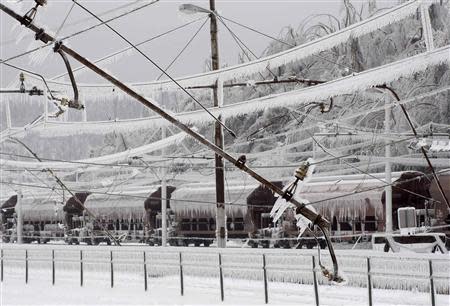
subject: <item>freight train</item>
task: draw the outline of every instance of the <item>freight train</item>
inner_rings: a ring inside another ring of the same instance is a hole
[[[161,245],[161,186],[137,187],[135,186],[120,192],[120,196],[91,192],[76,193],[82,207],[72,196],[65,203],[49,197],[37,203],[33,197],[24,196],[21,206],[23,225],[23,241],[45,243],[54,239],[59,239],[71,244],[84,243],[88,244],[111,243],[111,238],[105,234],[105,228],[119,241],[140,242],[155,245]],[[330,221],[333,240],[340,241],[364,235],[369,239],[371,233],[384,230],[385,218],[384,186],[382,173],[369,176],[353,175],[328,177],[314,177],[308,182],[299,186],[296,192],[300,198],[307,199],[316,210]],[[277,198],[271,190],[252,182],[236,182],[226,186],[226,210],[227,238],[245,240],[250,247],[312,247],[318,244],[325,248],[325,240],[314,238],[311,232],[307,230],[303,236],[298,238],[299,231],[293,211],[288,209],[279,222],[274,225],[270,217],[270,212]],[[168,244],[176,246],[199,245],[208,246],[213,243],[216,235],[215,218],[215,189],[213,184],[196,183],[183,185],[176,187],[168,186],[166,190],[168,229]],[[446,226],[448,211],[442,197],[437,190],[436,183],[419,172],[394,173],[393,202],[394,228],[397,208],[408,206],[416,208],[419,225],[429,227]],[[14,195],[1,205],[3,242],[17,241],[17,196]],[[450,196],[450,176],[447,171],[439,175],[446,192]],[[281,188],[284,184],[279,181],[274,183]],[[97,218],[92,218],[84,207]]]

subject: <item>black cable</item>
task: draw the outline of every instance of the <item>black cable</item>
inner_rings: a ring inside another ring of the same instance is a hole
[[[170,64],[163,70],[168,71],[170,68],[175,62],[183,53],[188,47],[191,43],[196,37],[204,26],[208,20],[208,18],[205,19],[205,20],[197,30],[194,34],[188,41],[185,45],[170,63]],[[158,81],[164,74],[165,73],[161,73],[156,80]]]
[[[171,76],[159,66],[156,62],[151,59],[130,41],[116,30],[108,24],[103,22],[104,21],[89,10],[75,0],[71,0],[75,3],[81,8],[101,22],[112,31],[131,46],[139,53],[147,59],[151,63],[162,72],[174,83],[184,92],[192,99],[206,112],[232,136],[235,138],[237,137],[235,133],[230,129],[216,117],[204,106],[191,94],[180,84]]]

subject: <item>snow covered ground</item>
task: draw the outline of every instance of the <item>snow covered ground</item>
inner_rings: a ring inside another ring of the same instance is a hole
[[[81,288],[77,278],[59,276],[54,287],[50,282],[39,277],[30,277],[29,283],[25,286],[23,277],[16,277],[5,280],[1,286],[1,305],[145,305],[155,305],[168,304],[185,305],[198,304],[209,305],[216,304],[239,305],[248,304],[259,305],[264,304],[263,282],[230,279],[224,278],[224,303],[221,302],[219,280],[215,278],[185,277],[184,297],[180,293],[180,283],[178,277],[166,277],[150,278],[148,284],[148,290],[145,292],[141,281],[117,278],[114,288],[110,288],[109,282],[90,279]],[[269,304],[304,305],[315,305],[314,286],[288,283],[269,282]],[[368,295],[367,288],[361,288],[334,286],[319,286],[319,300],[321,305],[368,305]],[[375,289],[373,293],[373,305],[431,305],[431,299],[428,293],[413,292],[397,290],[381,290]],[[449,295],[436,295],[437,305],[449,305]]]
[[[120,305],[201,304],[205,305],[218,304],[265,304],[264,283],[261,259],[263,253],[267,259],[268,297],[270,304],[315,305],[314,287],[312,281],[311,256],[317,254],[317,250],[249,249],[230,249],[220,250],[222,258],[224,282],[224,302],[221,302],[219,271],[217,261],[219,250],[211,248],[168,248],[135,246],[113,247],[101,246],[11,245],[3,244],[4,279],[1,285],[1,305],[83,305]],[[365,269],[366,258],[370,254],[372,263],[373,305],[431,305],[431,295],[429,289],[428,260],[432,258],[436,277],[435,287],[439,294],[435,295],[437,305],[450,305],[450,298],[448,294],[449,264],[449,255],[419,254],[387,254],[364,250],[354,251],[342,250],[337,253],[341,268],[349,280],[346,285],[332,285],[317,272],[320,305],[368,305],[367,275]],[[184,296],[181,296],[179,253],[182,252]],[[144,291],[143,255],[145,250],[148,290]],[[55,253],[55,286],[52,285],[52,270],[51,259],[52,249]],[[80,288],[80,250],[83,254],[83,286]],[[28,284],[25,284],[25,246],[28,258]],[[110,256],[112,250],[114,271],[112,289]],[[328,257],[323,254],[324,260],[329,268]],[[387,289],[395,287],[404,290]]]

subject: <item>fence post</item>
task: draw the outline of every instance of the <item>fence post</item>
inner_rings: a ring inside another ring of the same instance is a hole
[[[180,284],[181,296],[185,295],[184,294],[184,284],[183,273],[182,258],[182,254],[180,251],[179,256],[179,260],[180,276]]]
[[[315,258],[313,254],[312,259],[313,276],[313,280],[315,296],[316,305],[319,306],[319,300],[318,285],[316,273],[316,267]]]
[[[267,276],[266,265],[266,261],[265,254],[262,255],[263,263],[263,269],[264,285],[265,299],[265,303],[268,304],[268,287]]]
[[[147,271],[146,258],[146,254],[144,250],[143,252],[143,260],[144,276],[144,288],[146,292],[147,290]]]
[[[113,259],[113,253],[114,252],[110,251],[110,263],[111,279],[111,288],[113,288],[114,284],[114,276]]]
[[[372,306],[372,289],[371,272],[371,268],[370,259],[371,258],[367,257],[367,274],[368,280],[367,284],[368,290],[369,306]]]
[[[432,260],[429,260],[429,269],[430,287],[431,301],[431,305],[434,306],[436,305],[435,300],[435,299],[434,280],[432,264]]]
[[[0,262],[1,268],[0,266],[1,270],[1,274],[0,279],[1,277],[1,282],[3,282],[3,278],[4,270],[3,272],[4,267],[3,266],[3,262],[4,258],[3,249],[1,249],[1,255],[0,253],[1,259],[1,264]]]
[[[52,253],[52,285],[56,284],[55,283],[55,252],[53,248]]]
[[[28,252],[29,251],[25,250],[25,282],[27,285],[28,281]]]
[[[221,296],[221,300],[224,301],[224,288],[223,279],[222,262],[221,253],[219,253],[219,272],[220,284]]]
[[[83,287],[84,278],[83,277],[83,253],[81,249],[80,252],[80,287]]]

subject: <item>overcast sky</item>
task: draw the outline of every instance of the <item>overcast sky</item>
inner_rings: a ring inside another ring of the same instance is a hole
[[[270,35],[278,36],[283,27],[291,25],[295,28],[308,16],[314,14],[326,14],[339,15],[342,0],[318,1],[272,1],[250,0],[245,1],[217,0],[216,5],[219,14],[250,26]],[[199,6],[208,7],[210,1],[184,1],[162,0],[161,1],[111,23],[113,27],[134,43],[144,40],[202,16],[201,14],[187,16],[177,11],[181,3],[194,3]],[[66,43],[83,55],[92,60],[96,59],[128,46],[128,45],[106,27],[102,26],[71,39]],[[149,57],[163,67],[167,66],[199,28],[204,20],[202,20],[178,31],[153,41],[140,47]],[[207,22],[185,52],[169,70],[170,75],[177,76],[202,72],[210,55],[209,32],[209,22]],[[17,22],[3,13],[0,13],[1,35],[0,57],[4,59],[25,51],[29,48],[39,46],[41,42],[35,42],[33,36],[24,36],[29,30],[19,26]],[[130,56],[126,56],[114,63],[106,65],[107,69],[124,81],[146,81],[155,79],[159,75],[159,71],[141,55],[134,53]],[[49,4],[44,9],[40,8],[35,24],[55,32],[59,28],[73,4],[70,0],[48,0]],[[35,63],[27,56],[10,62],[25,67],[43,74],[49,78],[65,71],[64,64],[58,56],[50,52],[43,63]],[[90,10],[106,19],[141,5],[146,1],[141,1],[127,7],[123,6],[137,1],[91,1],[79,1]],[[232,65],[237,64],[239,49],[229,32],[223,25],[219,24],[220,65]],[[65,36],[97,22],[79,7],[74,5],[58,37]],[[239,38],[247,44],[259,57],[269,43],[269,39],[229,23],[229,25]],[[6,5],[23,14],[33,5],[33,1],[22,1],[18,4],[13,1],[0,0]],[[1,86],[4,87],[17,77],[17,72],[1,65]],[[76,77],[81,81],[104,82],[89,72]],[[120,9],[106,14],[104,13],[116,8]],[[78,67],[77,63],[71,60],[73,67]]]

